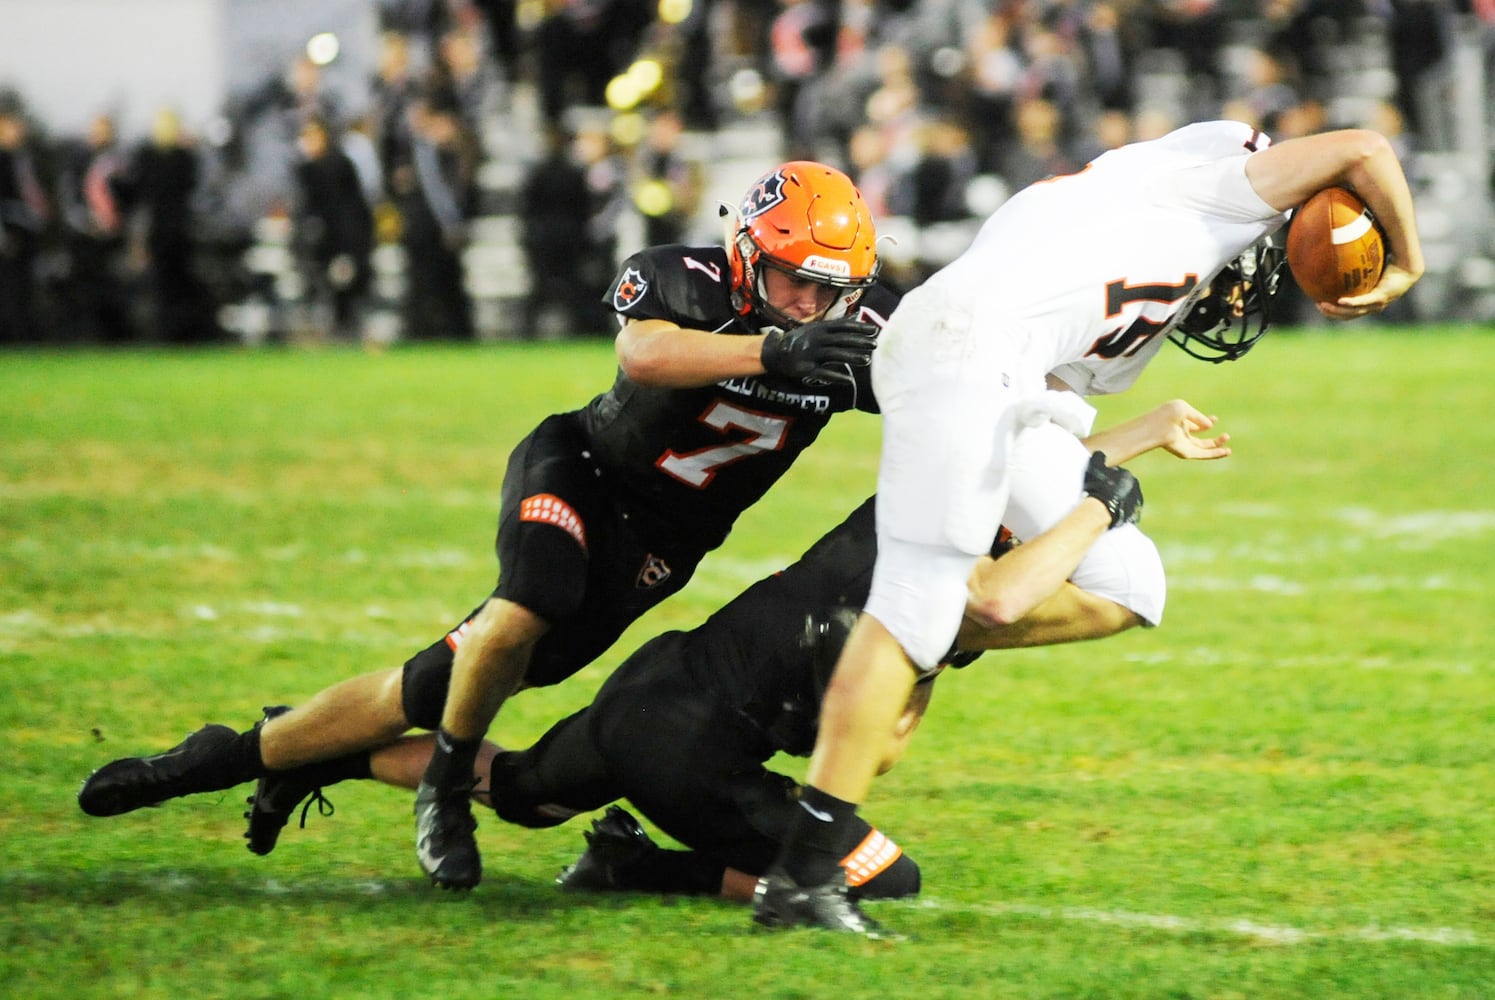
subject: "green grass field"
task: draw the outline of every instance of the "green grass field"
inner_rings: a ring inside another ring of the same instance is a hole
[[[1222,417],[1237,450],[1226,463],[1185,463],[1157,454],[1133,462],[1149,497],[1144,522],[1170,565],[1171,599],[1164,627],[1093,644],[993,655],[944,681],[906,762],[879,782],[864,812],[922,863],[925,898],[868,910],[913,939],[902,943],[753,931],[747,910],[714,901],[567,897],[550,880],[581,850],[584,821],[534,833],[480,815],[486,881],[465,898],[436,892],[418,875],[408,794],[362,782],[332,789],[337,815],[288,830],[274,856],[253,857],[240,840],[244,788],[102,821],[82,815],[73,798],[83,777],[110,758],[164,749],[207,720],[248,726],[266,703],[295,702],[336,680],[397,664],[455,622],[491,588],[498,487],[508,449],[545,413],[578,405],[612,379],[611,347],[598,343],[304,352],[0,354],[0,865],[0,997],[565,997],[1461,998],[1495,998],[1495,335],[1448,329],[1274,334],[1244,363],[1213,369],[1168,348],[1134,391],[1101,404],[1104,421],[1179,395]],[[523,695],[504,710],[493,735],[518,746],[585,701],[620,655],[657,630],[694,624],[751,580],[789,561],[873,488],[877,421],[847,415],[706,562],[692,586],[635,627],[609,655],[562,687]]]

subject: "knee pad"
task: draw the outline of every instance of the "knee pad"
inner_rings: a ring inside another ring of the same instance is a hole
[[[433,731],[439,728],[449,687],[454,653],[444,638],[409,659],[403,667],[401,692],[402,708],[407,722],[414,727]]]
[[[499,541],[500,560],[503,568],[495,596],[519,604],[549,622],[565,621],[577,614],[587,590],[588,576],[588,557],[586,552],[566,530],[546,522],[522,521],[516,518],[501,525]]]

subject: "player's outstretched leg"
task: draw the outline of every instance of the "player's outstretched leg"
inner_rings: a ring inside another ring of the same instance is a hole
[[[754,920],[761,925],[774,928],[806,927],[860,934],[873,939],[897,938],[863,913],[855,901],[850,898],[844,876],[820,885],[800,886],[788,874],[775,869],[760,879],[754,893]]]
[[[313,764],[282,771],[269,772],[259,779],[253,793],[247,801],[250,808],[243,816],[248,822],[245,836],[249,850],[258,855],[267,855],[274,850],[280,833],[303,800],[308,800],[302,812],[302,827],[311,806],[315,805],[324,817],[334,813],[333,805],[322,794],[322,784],[326,779],[327,765]],[[291,710],[289,705],[266,706],[259,726]]]
[[[240,734],[228,726],[209,724],[196,731],[172,749],[156,755],[115,760],[95,771],[85,782],[77,796],[83,812],[93,816],[114,816],[190,794],[217,791],[232,787],[246,778],[240,765]]]
[[[628,870],[659,851],[659,847],[631,814],[617,806],[610,806],[601,818],[593,822],[591,831],[584,834],[588,846],[576,862],[564,869],[556,879],[556,884],[564,889],[576,891],[626,891],[653,888],[640,880],[628,877]]]

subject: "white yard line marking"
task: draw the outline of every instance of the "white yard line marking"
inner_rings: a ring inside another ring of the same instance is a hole
[[[1471,930],[1453,927],[1366,926],[1316,930],[1283,924],[1267,924],[1244,918],[1198,918],[1088,907],[1052,906],[1018,903],[966,903],[925,896],[913,901],[877,901],[873,907],[921,909],[947,913],[962,913],[998,919],[1016,917],[1058,922],[1095,924],[1163,931],[1181,935],[1205,933],[1237,936],[1277,945],[1292,946],[1316,942],[1418,943],[1454,948],[1487,948],[1495,944]],[[325,898],[356,893],[365,896],[406,895],[429,890],[414,879],[367,879],[343,881],[269,878],[259,881],[246,880],[237,884],[238,893],[281,897]],[[161,892],[189,892],[206,883],[200,877],[186,872],[166,871],[144,884]],[[21,871],[0,875],[0,885],[23,886],[44,880],[42,876]],[[95,879],[102,884],[110,879],[106,873],[94,872]]]
[[[1275,944],[1294,945],[1316,941],[1417,942],[1452,947],[1486,947],[1491,944],[1472,931],[1447,927],[1430,928],[1373,926],[1330,930],[1312,930],[1285,925],[1263,924],[1244,918],[1197,919],[1163,914],[1151,914],[1083,907],[1055,907],[1026,904],[970,904],[932,898],[924,898],[907,905],[944,912],[970,913],[995,917],[1025,917],[1054,921],[1104,924],[1160,930],[1181,934],[1210,933],[1236,935]]]

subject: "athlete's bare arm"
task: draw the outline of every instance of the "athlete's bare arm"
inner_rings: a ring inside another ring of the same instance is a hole
[[[1229,457],[1229,434],[1221,434],[1211,438],[1196,437],[1199,433],[1211,430],[1218,421],[1218,417],[1204,414],[1185,400],[1177,399],[1163,404],[1144,414],[1086,437],[1082,441],[1089,450],[1105,452],[1109,466],[1121,465],[1150,450],[1162,449],[1179,458],[1189,460],[1211,460]]]
[[[1360,129],[1347,129],[1286,140],[1248,157],[1245,174],[1260,197],[1279,212],[1297,207],[1318,191],[1335,184],[1351,187],[1362,198],[1384,231],[1389,256],[1380,282],[1370,292],[1331,303],[1319,303],[1320,311],[1331,318],[1349,319],[1384,309],[1386,305],[1405,294],[1423,274],[1425,263],[1415,224],[1412,196],[1401,165],[1389,141],[1377,132]]]
[[[615,347],[619,364],[625,375],[641,385],[670,388],[684,388],[709,385],[722,379],[763,374],[762,353],[763,335],[726,335],[684,328],[667,320],[650,319],[628,321],[616,337]]]

